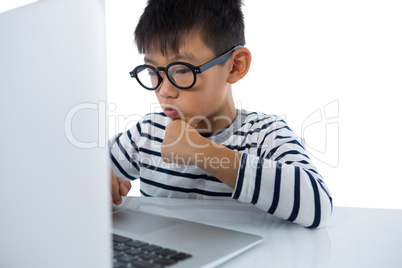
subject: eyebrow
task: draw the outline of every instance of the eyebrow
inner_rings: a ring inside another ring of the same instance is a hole
[[[148,58],[145,56],[144,57],[144,63],[149,63],[153,65],[157,65],[156,64],[152,59]]]

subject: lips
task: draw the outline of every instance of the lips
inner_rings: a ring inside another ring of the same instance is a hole
[[[167,117],[168,116],[171,120],[181,118],[182,113],[181,113],[180,109],[176,106],[172,104],[164,103],[162,103],[160,104],[163,110]]]
[[[179,114],[177,110],[169,108],[166,108],[165,111],[164,111],[166,115],[170,118],[177,118]]]

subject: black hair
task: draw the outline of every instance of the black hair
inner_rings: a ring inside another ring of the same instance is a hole
[[[202,41],[218,55],[223,53],[237,45],[245,45],[244,22],[244,17],[241,8],[243,4],[241,0],[148,0],[148,3],[139,21],[134,34],[139,53],[144,54],[149,52],[153,48],[159,48],[163,56],[170,50],[177,53],[180,47],[188,34],[194,30],[198,32]]]

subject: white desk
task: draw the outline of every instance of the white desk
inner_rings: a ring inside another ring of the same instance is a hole
[[[221,267],[307,267],[311,268],[316,267],[375,267],[398,268],[402,267],[402,210],[367,209],[355,208],[335,207],[331,220],[324,229],[309,229],[290,223],[258,210],[253,205],[243,204],[236,201],[224,201],[160,198],[126,197],[121,207],[127,206],[152,213],[189,220],[250,233],[262,236],[265,240],[260,244],[220,266]]]

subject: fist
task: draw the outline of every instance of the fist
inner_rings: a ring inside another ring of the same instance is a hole
[[[166,127],[166,131],[164,139],[161,148],[161,155],[164,162],[170,163],[174,163],[188,165],[194,165],[194,156],[196,152],[200,149],[205,148],[206,145],[205,138],[200,135],[191,125],[182,120],[178,119],[173,121]]]

